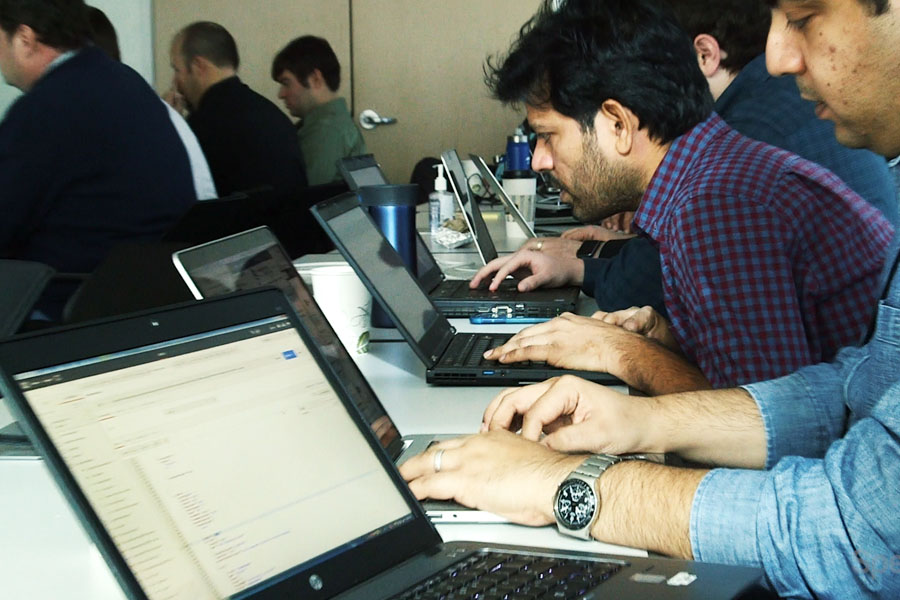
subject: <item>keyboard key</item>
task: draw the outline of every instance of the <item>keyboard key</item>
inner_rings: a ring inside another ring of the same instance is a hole
[[[622,567],[614,563],[527,556],[492,552],[472,555],[436,575],[417,583],[402,594],[395,596],[395,600],[532,600],[580,598],[602,583]]]

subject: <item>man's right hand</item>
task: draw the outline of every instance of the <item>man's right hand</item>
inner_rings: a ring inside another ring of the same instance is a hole
[[[185,99],[174,87],[170,87],[162,96],[163,100],[170,105],[173,109],[184,117],[186,117],[188,110],[187,103]]]
[[[482,431],[502,429],[515,431],[521,428],[521,435],[526,439],[538,441],[555,450],[563,452],[582,452],[618,454],[636,452],[662,452],[666,450],[650,437],[652,414],[647,410],[650,401],[637,397],[631,397],[571,375],[567,375],[529,386],[505,389],[491,402],[484,412]]]
[[[569,285],[580,285],[584,276],[584,262],[578,258],[564,259],[554,257],[542,252],[524,248],[511,255],[498,258],[490,262],[478,271],[469,284],[474,289],[479,287],[486,281],[490,280],[489,289],[495,291],[507,276],[512,275],[520,279],[517,289],[521,292],[531,291],[539,287],[561,287]]]

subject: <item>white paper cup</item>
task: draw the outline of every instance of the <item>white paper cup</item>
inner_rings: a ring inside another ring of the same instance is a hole
[[[350,265],[316,267],[310,271],[314,298],[349,353],[358,354],[367,352],[369,341],[370,317],[372,301],[371,296]]]
[[[504,178],[502,183],[504,190],[510,198],[516,205],[526,221],[533,230],[534,226],[535,217],[536,185],[536,178]],[[507,234],[513,237],[521,237],[526,235],[517,227],[514,228],[519,231],[514,231],[510,224],[507,224]]]

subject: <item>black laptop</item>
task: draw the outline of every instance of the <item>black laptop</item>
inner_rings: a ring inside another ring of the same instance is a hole
[[[577,287],[539,289],[523,293],[516,289],[517,281],[505,280],[495,292],[485,287],[473,290],[469,286],[468,280],[448,279],[418,232],[416,238],[417,267],[416,274],[421,285],[441,312],[449,318],[467,318],[472,315],[488,313],[501,316],[538,317],[553,317],[568,311],[574,311],[580,291]],[[351,191],[367,185],[387,184],[387,180],[373,156],[369,154],[339,160],[340,170]],[[483,233],[476,239],[476,247],[483,262],[498,257],[479,210],[476,218],[480,221],[479,230]],[[458,173],[451,173],[448,167],[448,177],[454,190],[461,187]],[[458,202],[461,196],[457,193]]]
[[[0,390],[43,455],[55,479],[129,599],[260,599],[264,598],[367,599],[442,597],[455,585],[468,595],[520,593],[526,588],[543,597],[584,597],[709,599],[734,597],[758,584],[760,570],[662,559],[622,558],[561,551],[464,542],[443,543],[338,380],[313,335],[299,320],[282,292],[270,289],[134,315],[0,343]],[[695,578],[687,587],[674,585]]]
[[[600,383],[622,384],[616,377],[603,373],[560,369],[541,363],[522,363],[506,364],[485,360],[482,355],[488,349],[501,345],[512,336],[508,333],[457,333],[445,316],[440,313],[421,285],[410,273],[397,253],[353,194],[346,194],[318,204],[311,211],[375,298],[386,311],[427,369],[426,378],[429,383],[448,385],[515,385],[534,382],[569,373]]]

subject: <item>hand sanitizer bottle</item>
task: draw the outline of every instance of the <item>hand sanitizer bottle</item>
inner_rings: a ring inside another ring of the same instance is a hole
[[[434,182],[435,191],[429,194],[429,216],[430,230],[433,234],[439,229],[446,220],[453,218],[455,211],[455,199],[452,193],[447,191],[447,182],[443,172],[443,164],[438,164],[434,166],[437,170],[437,175]]]

